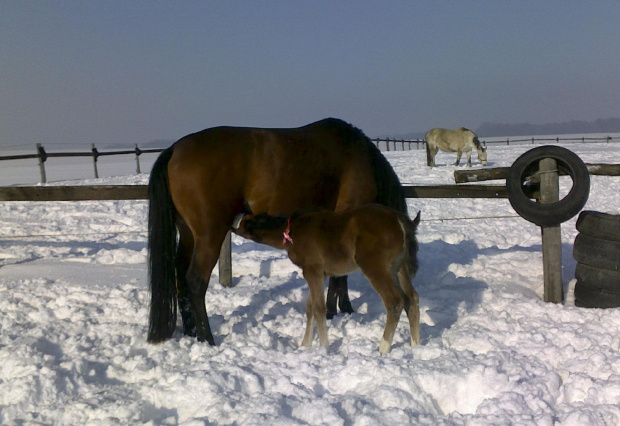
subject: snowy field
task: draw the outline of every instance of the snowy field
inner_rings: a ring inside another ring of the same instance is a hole
[[[378,346],[386,315],[380,299],[359,272],[348,279],[355,313],[328,321],[330,348],[299,348],[305,322],[306,283],[283,253],[233,236],[233,288],[222,288],[215,269],[206,299],[217,347],[211,347],[176,333],[173,339],[156,346],[145,343],[149,299],[146,270],[146,201],[92,202],[0,203],[0,424],[89,424],[386,425],[409,424],[444,425],[620,425],[620,309],[600,310],[573,307],[575,218],[563,224],[563,277],[567,298],[563,306],[542,303],[543,283],[540,229],[515,215],[507,200],[409,200],[410,215],[423,210],[418,234],[420,271],[413,283],[420,296],[422,343],[412,350],[403,314],[389,356],[380,356]],[[100,158],[100,180],[77,180],[93,176],[90,159],[48,160],[48,179],[56,184],[94,184],[146,183],[149,175],[129,175],[136,169],[133,156]],[[436,169],[426,167],[424,150],[385,153],[404,184],[453,184],[454,154],[438,153]],[[593,176],[588,209],[620,214],[620,178]],[[565,144],[586,162],[620,163],[620,143]],[[0,163],[0,186],[38,182],[36,160]],[[489,166],[508,166],[531,145],[490,146]],[[564,191],[572,184],[569,178],[561,178]],[[149,170],[153,160],[142,162],[142,170]]]

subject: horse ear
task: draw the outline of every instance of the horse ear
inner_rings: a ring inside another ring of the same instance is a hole
[[[413,221],[414,226],[416,229],[420,221],[421,215],[421,210],[419,210],[416,216]]]

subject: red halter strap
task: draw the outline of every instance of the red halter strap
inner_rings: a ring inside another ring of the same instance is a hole
[[[291,232],[290,226],[290,222],[291,218],[289,217],[287,220],[287,227],[283,233],[283,242],[282,240],[283,245],[286,245],[287,242],[290,242],[292,244],[293,244],[293,240],[290,236],[290,230]]]

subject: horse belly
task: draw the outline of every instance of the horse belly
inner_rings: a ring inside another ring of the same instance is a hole
[[[284,214],[290,215],[297,211],[320,208],[334,211],[336,207],[341,180],[340,166],[332,154],[322,155],[322,150],[314,148],[303,142],[296,144],[274,141],[259,146],[254,153],[251,166],[245,183],[244,194],[245,201],[253,213]]]

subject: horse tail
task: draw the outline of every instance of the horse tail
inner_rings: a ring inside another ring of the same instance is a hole
[[[420,212],[419,210],[416,216],[412,221],[408,216],[401,217],[401,225],[403,226],[405,237],[405,266],[408,274],[411,279],[416,275],[418,268],[418,258],[417,260],[418,246],[416,235],[417,227],[420,221]]]
[[[376,203],[386,206],[403,213],[407,213],[407,206],[402,186],[399,179],[394,170],[388,161],[374,144],[368,139],[370,150],[372,165],[374,172],[375,185],[377,189],[377,196],[375,200]]]
[[[151,343],[158,343],[170,338],[176,326],[177,312],[176,271],[175,265],[176,251],[176,228],[175,219],[176,211],[169,191],[167,166],[174,150],[170,147],[161,153],[154,164],[149,178],[148,191],[149,206],[148,229],[149,268],[151,297],[148,336],[147,341]]]

